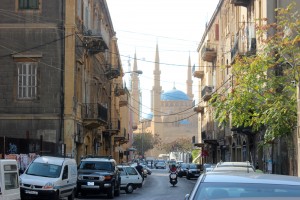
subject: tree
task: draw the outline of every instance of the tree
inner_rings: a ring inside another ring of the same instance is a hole
[[[160,144],[160,140],[161,140],[158,134],[152,135],[154,134],[150,133],[146,132],[148,133],[135,133],[134,136],[134,141],[132,145],[136,148],[139,154],[140,155],[144,156],[144,153],[149,150],[153,149],[155,146]]]
[[[178,138],[174,141],[169,143],[166,143],[162,144],[162,149],[169,153],[170,152],[183,152],[188,153],[186,152],[191,152],[193,148],[193,146],[191,142],[191,139],[185,138],[181,137],[183,138]]]
[[[292,134],[297,124],[297,106],[296,89],[295,84],[299,84],[299,67],[300,51],[299,47],[300,37],[300,17],[298,12],[294,8],[294,3],[285,8],[277,9],[277,23],[266,25],[258,28],[258,37],[263,47],[256,56],[246,56],[238,58],[232,66],[232,78],[231,76],[232,85],[231,92],[227,88],[223,88],[218,93],[214,94],[209,103],[214,107],[214,116],[220,125],[231,122],[231,125],[237,127],[251,127],[253,132],[265,129],[264,142],[271,142],[275,139]],[[268,35],[272,29],[275,33],[272,35]]]

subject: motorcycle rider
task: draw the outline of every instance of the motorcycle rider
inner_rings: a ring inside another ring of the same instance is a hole
[[[177,168],[175,164],[172,164],[170,168],[170,172],[177,172]]]
[[[139,162],[138,162],[136,167],[135,167],[141,176],[144,181],[144,175],[143,168],[140,164]]]
[[[170,183],[174,185],[173,186],[177,183],[177,168],[175,164],[171,164],[173,165],[170,167],[169,173],[170,171],[169,179]],[[176,180],[175,184],[172,183],[171,174],[174,174],[175,172],[176,176],[175,180]]]

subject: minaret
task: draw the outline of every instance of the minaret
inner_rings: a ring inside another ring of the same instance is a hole
[[[161,111],[161,103],[160,98],[162,89],[160,83],[160,76],[161,72],[159,66],[159,61],[158,44],[156,45],[155,64],[155,68],[153,73],[154,75],[154,85],[152,91],[152,110],[153,116],[151,125],[153,129],[153,134],[161,134],[160,131],[160,127],[161,117],[160,119]]]
[[[192,90],[193,81],[192,80],[192,69],[191,65],[190,54],[189,56],[188,65],[187,70],[188,68],[187,73],[187,82],[186,80],[187,88],[187,94],[190,98],[192,101],[194,97]]]
[[[132,93],[131,95],[132,101],[131,101],[133,109],[133,126],[137,126],[139,124],[140,118],[140,97],[139,82],[139,78],[137,73],[133,73],[135,72],[139,69],[137,69],[137,65],[136,52],[134,56],[133,72],[132,71],[131,76],[132,82],[131,80],[132,85],[131,86]]]

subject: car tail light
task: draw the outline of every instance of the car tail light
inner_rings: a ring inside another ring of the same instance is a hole
[[[112,178],[112,176],[108,175],[104,177],[106,181],[107,180],[111,180]]]

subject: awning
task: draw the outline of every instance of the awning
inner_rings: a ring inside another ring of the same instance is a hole
[[[194,146],[199,147],[204,147],[204,143],[195,143]]]
[[[205,139],[203,140],[204,142],[205,143],[213,145],[219,145],[218,141],[215,139]]]

